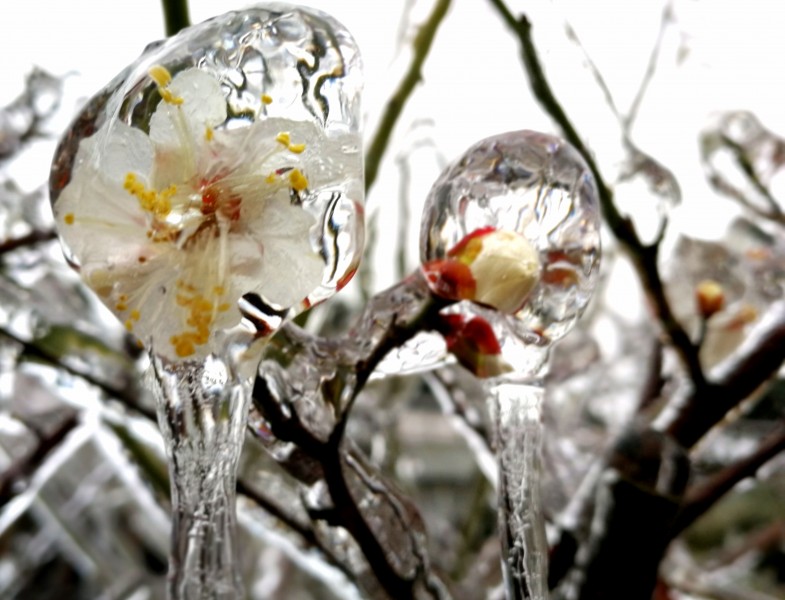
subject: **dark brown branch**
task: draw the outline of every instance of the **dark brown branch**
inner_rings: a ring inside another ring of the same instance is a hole
[[[380,584],[392,598],[403,600],[415,599],[414,580],[401,576],[393,567],[383,545],[367,522],[349,488],[344,471],[345,460],[338,447],[333,447],[326,453],[322,464],[325,470],[325,479],[333,503],[334,515],[340,523],[352,536],[360,547]]]
[[[357,542],[380,584],[392,598],[400,599],[414,598],[413,593],[412,582],[400,576],[391,565],[383,546],[367,523],[349,489],[345,476],[340,445],[341,436],[333,436],[325,443],[313,436],[305,427],[294,409],[288,416],[282,411],[277,401],[272,397],[264,379],[259,376],[254,387],[253,398],[255,403],[269,423],[272,433],[280,440],[294,443],[321,464],[328,489],[333,505],[332,509],[322,516],[329,524],[344,527]],[[321,516],[313,514],[316,519]]]
[[[363,358],[358,362],[354,363],[353,359],[355,355],[349,351],[345,366],[352,369],[356,375],[353,392],[348,403],[344,408],[333,435],[340,441],[345,429],[351,408],[358,395],[376,368],[389,352],[402,346],[420,332],[433,329],[432,325],[441,310],[453,302],[435,296],[431,294],[419,269],[400,284],[380,294],[377,298],[385,298],[394,294],[396,290],[410,288],[421,295],[421,303],[416,312],[406,317],[393,316],[387,324],[384,333],[375,344],[362,354]],[[362,339],[354,329],[338,341],[339,346],[345,348],[353,348],[358,338]],[[378,320],[373,317],[375,302],[370,302],[359,320],[361,323],[369,319]]]
[[[190,21],[188,4],[188,0],[162,0],[162,8],[164,15],[165,32],[167,36],[172,36],[190,25]]]
[[[301,523],[275,502],[264,494],[255,489],[240,478],[237,482],[237,492],[252,501],[260,508],[298,535],[306,546],[320,553],[326,562],[340,570],[351,580],[356,576],[320,539],[316,534],[313,529]]]
[[[759,447],[749,456],[711,476],[708,480],[699,484],[688,490],[683,506],[677,518],[673,528],[673,536],[677,535],[692,524],[696,519],[707,511],[739,482],[748,477],[754,476],[758,469],[775,456],[785,449],[785,423],[781,423],[775,431],[766,437]]]
[[[79,420],[76,413],[72,413],[60,423],[56,429],[47,435],[39,437],[38,442],[33,452],[11,464],[4,472],[0,473],[0,507],[4,506],[8,501],[16,495],[15,488],[35,471],[52,451],[57,447],[78,424]]]
[[[559,127],[565,137],[578,151],[586,162],[597,184],[598,196],[605,220],[614,235],[630,256],[662,326],[687,369],[696,388],[705,386],[705,378],[698,356],[698,349],[675,317],[665,293],[658,269],[658,245],[649,246],[642,243],[631,221],[620,213],[614,201],[613,191],[606,183],[593,157],[552,91],[540,62],[532,37],[532,26],[524,14],[517,19],[502,0],[489,0],[518,39],[521,46],[522,59],[534,96]]]
[[[34,230],[27,234],[16,238],[8,239],[0,242],[0,255],[16,250],[20,248],[46,242],[57,238],[57,233],[53,230]]]
[[[137,388],[119,388],[97,378],[91,374],[68,364],[59,357],[46,351],[35,343],[24,340],[4,328],[0,328],[0,335],[9,339],[21,346],[24,354],[38,359],[55,367],[62,369],[70,374],[80,378],[101,390],[111,398],[116,399],[152,420],[156,419],[155,413],[140,404],[137,394]]]
[[[785,359],[785,303],[781,302],[771,308],[769,314],[764,321],[745,341],[732,358],[724,363],[712,383],[700,389],[695,389],[682,401],[676,416],[667,428],[667,432],[684,447],[690,448],[713,427],[723,419],[728,412],[736,407],[779,371]]]
[[[279,440],[293,443],[319,464],[332,501],[330,510],[312,513],[312,517],[324,519],[328,524],[345,528],[358,544],[380,585],[391,598],[404,600],[415,597],[415,589],[431,586],[423,556],[418,570],[412,575],[404,576],[397,571],[382,540],[368,522],[348,481],[347,450],[344,443],[344,433],[352,406],[362,388],[383,358],[393,349],[401,346],[419,332],[429,329],[438,312],[449,303],[432,296],[422,275],[417,271],[401,283],[375,296],[369,303],[353,329],[335,341],[309,337],[308,344],[313,348],[320,347],[320,354],[334,357],[334,366],[329,371],[336,373],[330,380],[319,381],[324,404],[337,408],[338,419],[328,438],[324,440],[313,434],[298,414],[296,406],[288,405],[286,412],[282,407],[289,399],[274,397],[264,377],[257,377],[253,392],[253,402],[269,425],[274,436]],[[289,325],[279,333],[278,341],[294,348],[294,356],[302,345],[302,335],[296,327]]]

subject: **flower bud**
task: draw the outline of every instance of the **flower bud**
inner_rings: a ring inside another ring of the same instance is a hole
[[[441,317],[438,327],[443,336],[449,352],[454,355],[462,366],[478,377],[485,378],[498,376],[513,369],[503,358],[501,346],[490,324],[484,319],[480,317],[468,318],[459,314],[449,314]]]
[[[514,314],[522,308],[531,292],[539,281],[540,267],[537,252],[524,236],[514,232],[487,227],[477,229],[465,237],[448,252],[446,259],[432,261],[424,265],[425,275],[434,293],[455,300],[469,300],[491,307],[508,314]]]
[[[725,298],[723,288],[719,283],[713,280],[702,280],[696,287],[695,293],[698,310],[703,319],[707,319],[724,308]]]

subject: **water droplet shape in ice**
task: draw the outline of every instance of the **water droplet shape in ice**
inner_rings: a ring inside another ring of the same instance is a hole
[[[229,13],[187,29],[165,41],[150,45],[142,56],[89,102],[62,140],[55,156],[50,183],[54,212],[67,258],[131,333],[161,356],[173,360],[204,357],[221,347],[221,336],[241,323],[267,334],[286,318],[336,293],[356,271],[362,247],[363,217],[362,153],[359,126],[360,57],[353,39],[343,26],[319,11],[278,4]]]
[[[433,292],[450,299],[474,301],[459,305],[459,311],[482,317],[520,337],[546,345],[564,335],[586,307],[595,284],[600,251],[600,221],[595,183],[583,159],[570,145],[556,137],[530,131],[515,131],[487,138],[474,145],[444,171],[431,189],[425,205],[421,234],[421,257],[424,273]]]

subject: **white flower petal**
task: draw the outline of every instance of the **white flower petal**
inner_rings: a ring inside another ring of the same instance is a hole
[[[182,99],[182,103],[177,105],[162,100],[151,118],[150,125],[150,139],[157,145],[167,147],[177,147],[185,144],[204,143],[206,130],[222,123],[226,120],[226,100],[218,80],[206,72],[193,68],[177,74],[166,88],[176,97]]]
[[[249,222],[247,226],[252,231],[265,243],[271,240],[276,240],[276,243],[283,243],[293,240],[300,240],[308,242],[310,238],[310,229],[316,224],[313,216],[298,206],[292,205],[288,199],[288,194],[284,192],[270,197],[266,203],[262,218]]]
[[[285,199],[279,196],[269,200],[262,219],[257,222],[249,223],[249,236],[242,248],[242,255],[251,257],[253,252],[257,253],[256,260],[259,264],[256,274],[255,288],[270,302],[287,308],[301,302],[321,284],[325,268],[323,259],[313,250],[310,241],[310,231],[315,222],[312,216],[299,207],[290,205]],[[258,245],[261,244],[261,262],[258,257]],[[233,272],[240,271],[239,265]],[[239,251],[241,248],[238,244],[235,248]]]
[[[296,305],[316,290],[322,282],[324,270],[324,262],[311,248],[307,240],[287,240],[283,243],[269,243],[265,245],[259,285],[260,294],[269,302],[287,308]]]
[[[152,171],[154,153],[153,146],[148,136],[140,130],[129,126],[121,121],[114,121],[109,135],[100,136],[96,150],[100,159],[101,173],[103,177],[123,182],[126,176],[130,171],[146,180]]]
[[[86,270],[96,264],[113,265],[138,261],[140,256],[148,257],[159,252],[158,248],[147,249],[150,243],[146,236],[146,221],[136,199],[123,189],[121,183],[109,180],[85,165],[74,171],[72,179],[57,199],[55,207],[55,216],[61,224],[60,233],[65,243]]]

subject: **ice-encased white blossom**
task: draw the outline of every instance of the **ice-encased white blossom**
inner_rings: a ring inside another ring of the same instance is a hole
[[[54,204],[61,237],[80,267],[84,279],[139,340],[170,360],[204,355],[213,350],[214,333],[236,326],[242,318],[236,303],[246,293],[257,293],[269,304],[285,309],[304,301],[322,282],[325,264],[312,240],[317,219],[300,205],[300,197],[313,189],[325,189],[345,177],[343,147],[359,142],[350,134],[328,137],[312,122],[272,118],[257,120],[245,127],[223,128],[228,108],[219,82],[209,73],[192,67],[171,77],[165,68],[157,66],[150,69],[150,76],[158,83],[161,99],[150,119],[149,134],[116,120],[81,142],[70,181]]]

